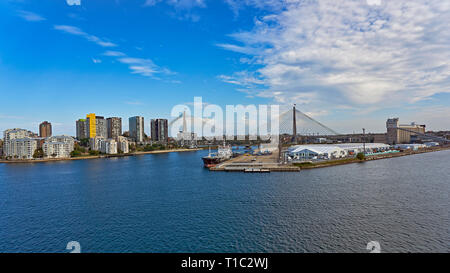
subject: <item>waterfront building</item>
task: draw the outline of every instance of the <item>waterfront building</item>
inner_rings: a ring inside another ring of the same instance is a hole
[[[151,137],[152,141],[163,143],[167,143],[168,141],[168,120],[166,119],[152,119],[150,124],[151,130]]]
[[[15,139],[19,139],[23,138],[30,137],[30,131],[23,129],[17,128],[13,128],[15,129],[9,129],[5,130],[3,135],[4,137],[4,142]]]
[[[39,136],[43,138],[51,137],[52,135],[52,124],[47,121],[43,121],[39,126]]]
[[[88,123],[86,119],[80,119],[76,121],[76,138],[79,140],[89,138],[88,133]]]
[[[31,159],[34,153],[38,146],[38,140],[30,137],[34,134],[28,130],[17,128],[13,129],[9,129],[4,131],[3,151],[3,155],[6,157],[10,157],[20,159]]]
[[[100,152],[106,154],[116,154],[118,153],[117,146],[117,142],[113,139],[101,139],[100,142]]]
[[[423,144],[427,147],[436,147],[440,145],[439,142],[426,142]]]
[[[96,151],[100,151],[101,147],[101,141],[105,139],[102,137],[94,137],[89,139],[89,145],[90,149]]]
[[[328,144],[306,145],[298,145],[290,147],[287,152],[288,157],[292,160],[296,161],[319,160],[325,160],[356,156],[359,153],[371,154],[376,153],[385,152],[390,150],[390,146],[386,144],[382,143],[346,143],[342,144]]]
[[[342,158],[346,156],[346,152],[342,149],[336,146],[326,145],[301,145],[297,146],[289,152],[289,156],[294,160],[306,160],[331,159]]]
[[[5,142],[4,147],[5,148],[4,152],[6,157],[9,157],[21,159],[32,159],[33,155],[36,150],[38,146],[37,140],[32,138],[22,138],[20,139],[15,139]]]
[[[88,138],[95,138],[96,136],[96,117],[95,113],[91,113],[86,116],[87,126],[87,134]]]
[[[42,147],[44,153],[44,157],[51,158],[68,158],[70,157],[70,153],[74,150],[74,145],[75,141],[72,137],[63,135],[61,136],[55,136],[47,138],[44,143]]]
[[[115,139],[120,136],[122,135],[122,119],[118,117],[111,117],[107,119],[107,138]]]
[[[415,151],[419,149],[425,148],[428,147],[424,144],[396,144],[398,145],[394,145],[395,150],[396,149],[405,150],[413,150]]]
[[[140,143],[144,142],[144,118],[139,116],[134,116],[136,117],[130,117],[129,120],[129,132],[130,136],[136,143]]]
[[[417,137],[418,134],[425,134],[425,125],[419,125],[413,122],[413,123],[405,125],[399,124],[399,118],[393,118],[387,120],[386,124],[387,130],[387,142],[392,145],[410,143],[413,137]]]
[[[117,142],[117,149],[123,153],[129,153],[129,143],[128,138],[122,136],[118,136],[116,140]]]

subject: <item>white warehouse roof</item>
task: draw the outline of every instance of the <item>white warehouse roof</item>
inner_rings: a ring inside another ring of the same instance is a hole
[[[288,149],[289,153],[298,153],[304,150],[309,150],[315,152],[319,154],[327,154],[343,150],[348,151],[350,150],[363,149],[364,145],[363,143],[347,143],[343,144],[328,144],[306,145],[297,145]],[[366,143],[365,145],[366,149],[386,149],[390,147],[389,145],[381,143]]]
[[[294,146],[292,150],[290,150],[290,153],[298,153],[307,150],[311,151],[318,154],[330,154],[338,151],[342,151],[343,149],[340,148],[335,146],[329,145],[297,145],[299,146]]]

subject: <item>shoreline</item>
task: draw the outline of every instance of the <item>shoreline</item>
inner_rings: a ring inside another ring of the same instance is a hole
[[[210,171],[229,172],[245,172],[249,173],[260,172],[296,172],[306,170],[351,164],[368,162],[369,161],[400,157],[418,154],[436,152],[446,150],[450,150],[450,145],[446,146],[426,148],[414,151],[408,150],[393,153],[373,155],[367,155],[363,161],[353,157],[331,160],[327,160],[316,162],[311,161],[285,164],[278,163],[275,158],[263,158],[255,156],[249,156],[247,157],[243,156],[231,159],[216,166],[209,168]]]
[[[125,154],[102,155],[92,156],[84,156],[68,158],[58,158],[54,159],[50,158],[42,159],[38,159],[16,160],[0,160],[0,164],[3,163],[7,164],[10,163],[34,163],[57,162],[64,161],[81,160],[98,159],[117,158],[135,156],[151,154],[160,154],[180,152],[193,152],[203,150],[202,148],[197,148],[193,149],[179,149],[161,150],[142,152],[137,152]]]
[[[446,147],[426,148],[422,150],[412,151],[404,151],[402,152],[383,155],[367,156],[365,160],[359,160],[355,158],[349,159],[344,159],[314,163],[309,164],[301,166],[301,162],[298,166],[301,170],[308,170],[313,169],[330,167],[358,163],[362,163],[370,161],[386,159],[406,156],[419,154],[435,152],[447,150],[450,150],[450,146],[444,146]]]

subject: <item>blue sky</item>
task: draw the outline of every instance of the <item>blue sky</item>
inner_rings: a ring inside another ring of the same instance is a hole
[[[329,1],[223,0],[119,0],[113,1],[83,0],[0,1],[0,92],[2,99],[0,111],[0,130],[19,127],[37,131],[38,124],[45,120],[53,122],[55,134],[75,134],[75,120],[91,112],[107,117],[120,115],[126,123],[129,116],[143,115],[148,123],[151,118],[168,117],[174,104],[193,102],[193,96],[202,96],[204,102],[221,105],[278,103],[285,106],[297,103],[300,108],[339,132],[360,131],[363,126],[370,131],[383,132],[386,118],[397,116],[404,122],[416,121],[427,124],[431,130],[450,129],[450,30],[450,6],[443,1],[403,1],[359,0],[336,3]]]

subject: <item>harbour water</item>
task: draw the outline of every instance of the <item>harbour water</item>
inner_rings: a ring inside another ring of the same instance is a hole
[[[0,252],[68,252],[65,247],[69,241],[79,241],[83,252],[367,252],[366,246],[369,241],[379,241],[382,252],[450,252],[450,164],[450,150],[437,152],[291,173],[248,174],[242,173],[210,172],[203,168],[201,158],[209,151],[147,155],[119,158],[25,164],[0,164]]]

